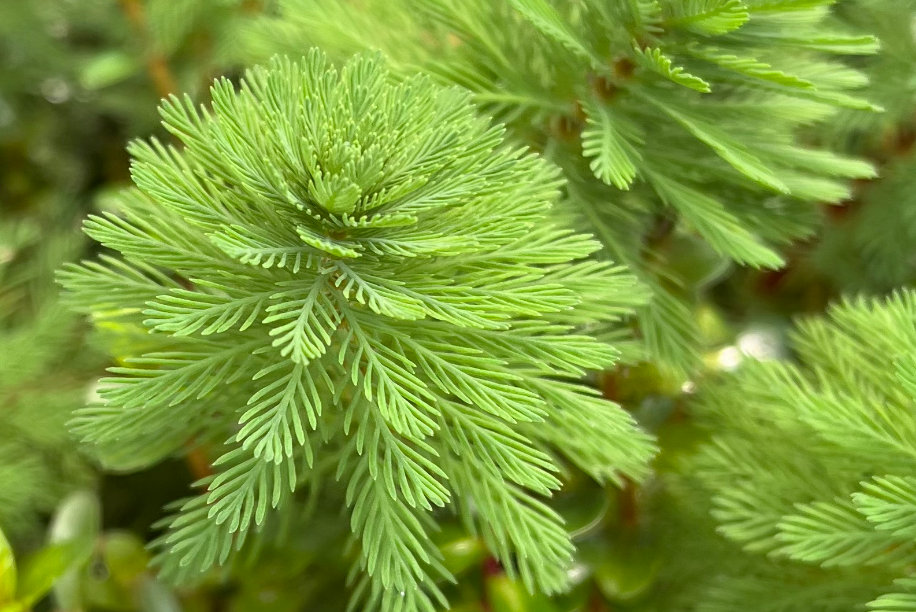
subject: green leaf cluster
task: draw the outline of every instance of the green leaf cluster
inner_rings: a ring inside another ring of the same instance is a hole
[[[0,506],[0,526],[13,541],[34,534],[42,513],[48,512],[66,491],[87,482],[89,474],[66,427],[71,411],[84,404],[99,358],[91,351],[79,349],[82,336],[80,321],[57,302],[54,281],[55,269],[78,252],[83,242],[67,230],[53,225],[53,215],[68,215],[64,206],[20,212],[9,209],[0,213],[0,377]],[[48,229],[42,234],[39,228],[43,223]]]
[[[912,410],[916,396],[916,293],[907,289],[885,299],[853,299],[831,308],[828,315],[800,322],[793,340],[799,364],[783,361],[746,362],[737,373],[707,386],[696,406],[696,414],[711,430],[711,438],[685,466],[685,486],[694,490],[693,500],[709,497],[717,532],[733,544],[720,548],[705,571],[704,585],[693,604],[711,612],[739,609],[754,611],[839,609],[908,610],[914,600],[912,565],[916,555],[916,480],[912,476],[916,452],[916,421]],[[693,538],[711,538],[712,534],[693,534]]]
[[[837,6],[837,18],[850,26],[875,34],[882,42],[881,52],[873,56],[857,58],[849,61],[868,76],[869,95],[886,110],[880,114],[846,110],[811,136],[835,147],[874,159],[879,168],[880,178],[857,184],[845,206],[826,225],[810,259],[815,269],[846,290],[887,292],[897,287],[912,285],[915,278],[913,250],[916,222],[912,214],[912,176],[916,169],[912,136],[916,122],[912,102],[916,93],[916,41],[912,34],[912,21],[916,15],[916,3],[908,0],[900,2],[884,2],[873,0],[854,0]]]
[[[160,107],[165,126],[185,147],[153,140],[132,143],[134,191],[125,194],[117,212],[89,217],[85,232],[119,255],[66,267],[60,275],[69,303],[111,336],[120,362],[100,384],[100,401],[78,412],[73,428],[108,469],[135,469],[196,446],[215,458],[201,494],[181,503],[157,544],[162,574],[183,582],[229,559],[254,531],[294,510],[296,498],[319,483],[340,481],[355,545],[354,602],[385,610],[431,610],[445,602],[438,582],[451,578],[429,537],[443,508],[452,508],[482,538],[498,561],[532,591],[563,591],[574,548],[561,518],[544,500],[560,487],[557,471],[568,461],[601,482],[644,478],[654,446],[628,414],[578,381],[586,371],[613,365],[617,351],[592,337],[642,302],[645,292],[619,266],[587,259],[601,245],[553,220],[550,209],[563,182],[551,164],[503,141],[503,128],[477,115],[469,93],[417,77],[394,81],[379,56],[358,56],[339,69],[314,50],[301,63],[279,58],[248,72],[238,89],[226,78],[214,83],[210,109],[173,96]]]
[[[364,48],[381,49],[392,56],[402,75],[421,71],[469,90],[478,104],[508,126],[513,140],[538,149],[562,167],[568,181],[564,200],[573,218],[602,242],[608,254],[631,267],[652,288],[653,298],[639,316],[650,359],[677,371],[693,371],[698,365],[699,332],[691,316],[695,287],[669,270],[671,237],[685,232],[699,235],[722,258],[755,268],[779,268],[785,263],[779,247],[811,234],[820,221],[819,205],[841,201],[850,194],[846,179],[873,177],[871,164],[800,140],[799,130],[833,118],[839,109],[878,110],[860,91],[868,82],[864,74],[841,61],[841,57],[873,54],[879,46],[872,36],[858,34],[830,17],[832,0],[798,1],[740,0],[391,0],[354,3],[344,0],[284,0],[276,18],[266,18],[252,28],[248,45],[254,56],[296,51],[305,40],[340,56]]]

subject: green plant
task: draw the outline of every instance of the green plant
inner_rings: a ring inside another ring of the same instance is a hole
[[[844,179],[872,177],[870,164],[805,143],[798,129],[823,123],[841,108],[876,110],[858,91],[868,82],[864,75],[835,57],[876,52],[875,38],[850,32],[829,14],[834,0],[372,0],[356,3],[345,0],[282,0],[278,16],[258,21],[247,38],[253,56],[295,52],[306,41],[339,56],[370,47],[391,55],[400,75],[423,71],[438,80],[466,87],[484,110],[508,125],[511,139],[537,149],[562,168],[567,179],[564,202],[573,221],[600,239],[608,254],[630,267],[652,290],[653,298],[640,312],[640,331],[646,342],[647,359],[674,372],[689,373],[698,369],[700,334],[693,315],[697,290],[709,269],[723,270],[716,258],[754,267],[779,268],[785,263],[779,248],[810,235],[820,222],[821,204],[841,201],[850,194]],[[689,242],[697,234],[704,242]]]
[[[905,290],[885,300],[858,299],[832,307],[827,316],[802,321],[792,341],[800,361],[747,361],[736,373],[708,383],[692,411],[711,432],[711,440],[685,465],[677,493],[703,512],[710,511],[724,542],[702,529],[681,532],[683,550],[706,551],[680,560],[702,575],[689,608],[711,612],[741,609],[755,612],[853,609],[862,607],[885,612],[910,609],[916,599],[916,590],[911,567],[916,558],[912,529],[916,521],[916,480],[911,476],[916,456],[916,422],[912,410],[916,389],[916,294]]]
[[[182,151],[154,140],[131,145],[136,190],[125,195],[118,212],[88,219],[86,233],[123,256],[66,268],[61,277],[71,303],[108,331],[124,364],[102,381],[101,403],[78,412],[74,428],[107,468],[139,468],[198,444],[216,456],[206,492],[184,503],[160,541],[157,562],[172,579],[185,580],[227,559],[270,514],[293,513],[292,495],[341,478],[357,546],[355,599],[386,610],[431,610],[444,599],[435,580],[450,578],[428,538],[441,508],[451,503],[506,569],[533,590],[551,593],[564,589],[573,548],[560,516],[540,499],[561,486],[556,472],[567,459],[599,481],[643,478],[654,446],[629,415],[578,381],[587,370],[611,366],[618,352],[592,335],[613,332],[617,320],[643,301],[643,289],[617,266],[585,259],[600,246],[550,217],[561,179],[552,165],[502,142],[502,128],[476,115],[468,94],[416,76],[393,84],[379,57],[362,56],[335,70],[324,56],[314,51],[301,64],[279,59],[248,73],[239,91],[225,78],[214,84],[212,112],[173,96],[161,109],[166,129],[186,144]]]
[[[882,42],[882,51],[873,57],[857,58],[855,65],[869,77],[869,95],[886,110],[880,113],[843,112],[824,129],[818,131],[817,137],[831,146],[872,159],[879,169],[880,178],[857,183],[850,198],[825,227],[821,238],[810,256],[818,271],[843,290],[888,292],[897,287],[912,285],[915,277],[913,246],[916,233],[916,219],[912,218],[912,175],[916,168],[913,151],[916,116],[913,102],[916,95],[916,41],[912,33],[912,24],[916,14],[916,3],[910,1],[852,0],[838,5],[838,16],[854,27],[875,34]]]
[[[72,410],[84,404],[91,378],[101,369],[97,355],[87,349],[80,352],[81,322],[57,302],[54,281],[54,270],[77,253],[83,241],[55,220],[55,216],[65,215],[67,200],[58,201],[52,198],[28,211],[6,210],[0,217],[0,346],[0,431],[0,518],[0,526],[13,541],[35,534],[42,516],[53,508],[61,496],[91,479],[90,471],[80,458],[66,428]]]

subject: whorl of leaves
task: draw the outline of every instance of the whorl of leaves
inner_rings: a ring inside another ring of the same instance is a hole
[[[874,176],[870,164],[800,143],[799,129],[828,119],[843,107],[861,112],[877,108],[858,94],[868,79],[837,58],[876,52],[875,38],[847,31],[829,19],[832,0],[371,0],[281,0],[279,18],[265,20],[248,36],[253,53],[291,52],[306,40],[341,55],[368,48],[391,53],[402,75],[422,71],[472,91],[475,101],[509,126],[511,139],[539,148],[562,168],[568,180],[566,201],[584,229],[596,235],[613,258],[628,264],[653,290],[654,300],[640,313],[649,359],[686,372],[698,366],[698,331],[691,316],[692,286],[671,269],[668,237],[677,231],[698,234],[722,259],[753,267],[778,268],[784,263],[779,246],[810,234],[818,222],[821,204],[841,201],[849,195],[848,179]]]
[[[212,87],[212,111],[173,97],[161,109],[166,128],[186,145],[180,150],[154,140],[131,145],[136,191],[126,194],[120,213],[91,217],[86,233],[122,255],[67,268],[61,277],[74,307],[89,313],[130,351],[102,384],[102,403],[80,412],[74,428],[109,466],[130,468],[146,465],[197,442],[226,443],[203,494],[186,502],[168,524],[157,562],[173,579],[187,579],[228,558],[275,508],[282,512],[298,484],[317,477],[318,464],[337,463],[360,552],[355,598],[386,610],[429,610],[443,598],[435,580],[449,577],[427,535],[435,526],[434,509],[454,502],[511,575],[519,575],[531,589],[553,592],[563,589],[573,548],[558,514],[541,500],[559,487],[555,448],[598,480],[643,477],[654,446],[626,413],[576,382],[586,370],[612,365],[617,352],[579,329],[613,321],[643,299],[635,280],[613,265],[586,260],[600,245],[553,223],[548,214],[562,182],[546,161],[503,145],[501,128],[476,115],[469,94],[416,77],[394,83],[378,56],[360,56],[337,71],[322,54],[312,52],[300,64],[280,59],[248,73],[239,90],[223,79]]]

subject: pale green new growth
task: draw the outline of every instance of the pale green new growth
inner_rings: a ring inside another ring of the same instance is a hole
[[[120,213],[92,217],[85,225],[88,234],[123,256],[67,268],[61,277],[72,303],[126,343],[122,363],[102,384],[103,403],[78,413],[75,429],[111,467],[146,465],[197,442],[225,443],[203,494],[184,504],[159,542],[162,571],[181,581],[226,560],[274,510],[282,512],[302,482],[314,485],[330,462],[345,485],[352,530],[359,544],[356,599],[385,610],[428,610],[445,603],[435,581],[449,577],[429,539],[437,509],[453,503],[508,571],[534,589],[549,593],[563,590],[573,549],[560,516],[540,499],[559,487],[555,449],[600,481],[643,477],[654,446],[626,413],[576,382],[586,370],[611,366],[617,351],[586,334],[588,325],[611,322],[642,300],[642,290],[619,267],[587,260],[599,243],[554,224],[548,213],[562,182],[550,164],[502,143],[502,129],[477,116],[469,94],[416,77],[394,83],[378,56],[359,56],[337,71],[316,51],[300,64],[280,59],[248,73],[238,92],[227,79],[213,85],[211,111],[173,97],[161,107],[166,128],[186,145],[182,151],[156,141],[133,143],[133,177],[140,190],[126,195]]]
[[[568,182],[565,199],[584,229],[595,234],[610,255],[626,264],[652,288],[654,298],[640,314],[649,360],[687,372],[698,366],[698,333],[691,311],[693,287],[656,262],[666,257],[667,237],[675,231],[700,235],[722,258],[752,267],[777,268],[785,263],[778,247],[813,233],[823,204],[842,201],[849,196],[847,179],[875,176],[870,164],[800,143],[799,130],[829,118],[843,108],[863,113],[878,108],[855,91],[868,82],[862,74],[838,61],[837,56],[871,54],[877,50],[876,39],[839,28],[829,17],[833,0],[364,0],[280,0],[279,17],[263,19],[247,38],[255,55],[296,51],[306,40],[341,56],[369,47],[392,54],[401,75],[421,71],[468,89],[477,103],[506,123],[514,140],[535,147],[562,166]]]

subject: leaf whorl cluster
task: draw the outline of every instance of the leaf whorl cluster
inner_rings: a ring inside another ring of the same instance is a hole
[[[73,426],[108,466],[126,468],[148,464],[194,443],[224,444],[204,493],[184,503],[159,542],[161,569],[177,580],[189,578],[226,559],[275,508],[282,512],[301,483],[335,478],[345,482],[351,527],[359,545],[356,598],[387,610],[428,610],[443,599],[435,581],[449,577],[428,537],[437,509],[453,502],[510,573],[545,593],[563,589],[573,548],[560,518],[541,498],[559,487],[556,449],[598,480],[643,477],[654,446],[625,412],[575,382],[587,370],[613,364],[617,352],[581,330],[611,322],[643,299],[635,280],[613,265],[586,260],[599,244],[553,223],[548,212],[562,182],[545,161],[502,143],[502,130],[475,114],[469,94],[416,77],[394,83],[378,56],[360,56],[337,70],[318,52],[298,63],[280,59],[248,73],[238,91],[225,79],[212,87],[212,111],[173,97],[161,106],[165,127],[186,145],[180,150],[153,140],[131,145],[136,191],[126,194],[120,212],[90,218],[86,233],[121,255],[70,267],[61,275],[74,307],[92,313],[101,328],[128,349],[101,387],[102,402],[79,413]]]
[[[874,170],[866,162],[800,143],[799,128],[822,122],[841,109],[869,110],[877,108],[857,94],[868,78],[838,60],[838,56],[875,53],[875,38],[848,32],[830,19],[830,0],[370,0],[356,6],[345,0],[282,0],[279,18],[265,19],[249,37],[254,52],[271,53],[295,50],[305,39],[342,55],[366,48],[381,49],[395,57],[403,74],[420,70],[470,90],[476,102],[509,126],[512,138],[538,148],[562,166],[567,179],[566,200],[583,228],[597,236],[610,254],[626,264],[653,288],[654,299],[640,316],[650,358],[688,372],[698,364],[698,332],[691,316],[691,283],[674,272],[669,236],[682,232],[698,235],[721,259],[755,267],[778,268],[784,263],[778,247],[810,234],[819,221],[819,205],[844,200],[849,194],[847,179],[874,176]]]

